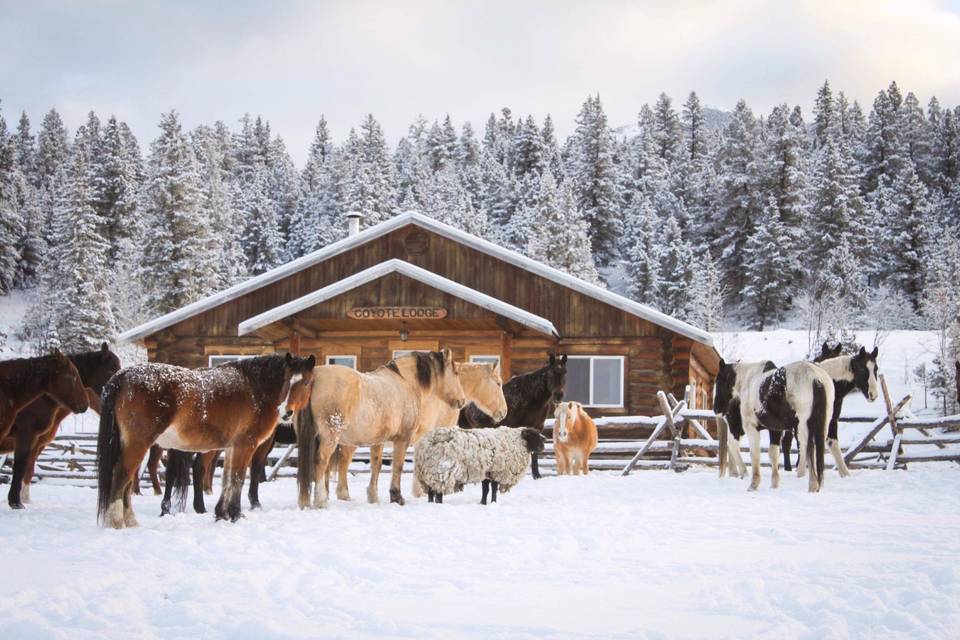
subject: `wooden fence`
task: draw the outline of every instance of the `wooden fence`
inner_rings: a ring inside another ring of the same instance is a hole
[[[615,470],[626,476],[635,469],[670,469],[681,471],[692,465],[719,466],[719,452],[727,450],[732,470],[740,476],[745,470],[742,453],[749,451],[749,446],[726,442],[726,425],[709,410],[688,408],[687,399],[679,400],[661,391],[657,395],[662,414],[657,416],[631,416],[596,418],[600,440],[590,460],[591,470]],[[960,415],[937,418],[918,418],[908,411],[909,395],[894,406],[881,375],[886,412],[882,417],[848,415],[841,418],[841,423],[870,423],[864,437],[845,452],[844,459],[851,468],[903,469],[907,464],[935,461],[952,461],[960,464],[960,433],[931,433],[931,429],[960,428]],[[58,436],[38,459],[36,477],[74,480],[88,483],[96,479],[95,459],[96,436],[92,434]],[[269,455],[267,473],[270,478],[295,476],[296,445],[279,445]],[[548,440],[540,465],[545,472],[555,469],[551,437],[553,421],[548,419],[544,430]],[[352,474],[369,471],[369,448],[359,448],[350,467]],[[0,455],[0,482],[8,482],[12,471],[12,457]],[[384,463],[391,464],[391,454],[388,450],[384,452]],[[890,437],[881,439],[881,433],[888,424]],[[768,455],[761,455],[762,465],[769,466]],[[412,463],[412,449],[407,458],[408,468]],[[712,420],[715,426],[713,433],[707,428]],[[762,446],[762,454],[768,453],[768,446]],[[145,463],[140,478],[145,479]],[[833,466],[828,455],[827,466]]]

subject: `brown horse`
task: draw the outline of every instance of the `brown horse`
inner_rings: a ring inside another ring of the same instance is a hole
[[[585,475],[589,473],[589,457],[597,445],[598,438],[597,427],[579,402],[569,401],[558,404],[554,413],[555,421],[553,429],[554,450],[558,475],[578,475],[582,472]]]
[[[416,352],[396,359],[370,373],[360,373],[351,368],[337,365],[318,366],[314,372],[314,381],[309,408],[299,413],[297,419],[299,450],[298,472],[299,506],[304,509],[310,503],[313,492],[313,507],[326,507],[328,500],[328,474],[332,455],[338,445],[350,447],[371,446],[371,478],[368,490],[368,501],[376,502],[382,445],[388,441],[393,442],[393,459],[402,461],[420,426],[420,413],[425,400],[434,396],[451,407],[460,408],[465,404],[464,393],[457,376],[459,365],[453,362],[451,352],[446,349],[441,352]],[[392,468],[390,492],[391,502],[404,503],[400,486],[403,464],[394,464]]]
[[[0,362],[0,442],[6,439],[12,428],[18,413],[45,393],[74,413],[83,413],[89,408],[89,400],[79,373],[73,363],[57,349],[51,355],[31,358],[14,359]]]
[[[164,495],[161,505],[161,516],[171,512],[174,497],[178,504],[178,510],[183,511],[191,474],[193,482],[193,508],[196,513],[205,513],[204,493],[212,492],[212,483],[217,461],[222,451],[216,450],[196,454],[172,449],[167,452],[167,472]],[[278,426],[265,441],[260,444],[253,456],[250,466],[250,483],[248,494],[251,509],[261,508],[258,490],[259,484],[266,480],[265,469],[267,459],[277,439]],[[312,381],[312,372],[291,385],[285,405],[282,419],[286,420],[293,414],[306,408],[309,403]]]
[[[30,502],[30,485],[34,472],[36,460],[45,447],[54,439],[63,420],[70,414],[71,410],[47,395],[42,395],[18,413],[9,437],[0,444],[0,452],[14,451],[13,475],[7,501],[12,509],[23,509],[23,502]],[[114,373],[120,369],[120,360],[104,342],[101,349],[68,356],[78,372],[87,394],[90,407],[100,413],[100,395],[105,384]]]
[[[151,445],[199,452],[230,448],[221,496],[215,511],[218,520],[228,518],[233,522],[241,517],[240,497],[247,469],[255,450],[273,432],[279,417],[278,406],[286,399],[292,376],[311,373],[315,363],[314,357],[305,358],[288,355],[262,356],[231,362],[212,369],[192,370],[160,363],[147,363],[123,369],[111,378],[104,391],[97,450],[98,466],[98,520],[115,528],[137,526],[130,498],[134,475]]]

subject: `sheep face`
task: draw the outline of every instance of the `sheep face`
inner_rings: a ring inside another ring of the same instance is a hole
[[[545,446],[545,441],[543,435],[536,429],[527,427],[522,429],[521,435],[525,443],[528,452],[533,453],[543,453]]]

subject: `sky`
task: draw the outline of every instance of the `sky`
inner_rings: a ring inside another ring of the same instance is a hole
[[[935,94],[944,106],[960,104],[960,0],[789,2],[773,0],[662,2],[496,0],[303,2],[59,2],[0,0],[0,112],[12,125],[24,110],[36,126],[49,108],[57,107],[72,131],[92,108],[102,117],[113,114],[129,123],[145,148],[155,136],[161,112],[177,109],[187,127],[220,119],[232,126],[246,112],[263,115],[284,139],[297,164],[302,165],[318,119],[324,114],[336,140],[342,140],[366,113],[373,113],[395,144],[419,113],[431,121],[450,114],[457,126],[469,119],[480,134],[488,114],[508,105],[516,115],[552,116],[561,139],[574,130],[576,114],[587,95],[600,94],[612,127],[635,123],[640,107],[665,91],[679,106],[692,89],[706,105],[730,111],[741,97],[759,114],[779,103],[800,104],[808,118],[817,89],[826,80],[868,108],[877,92],[895,79],[904,91],[914,91],[924,105]]]

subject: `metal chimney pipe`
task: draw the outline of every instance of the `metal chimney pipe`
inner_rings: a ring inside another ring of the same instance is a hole
[[[353,236],[359,233],[360,227],[360,221],[362,217],[362,213],[358,211],[351,211],[346,213],[346,215],[348,222],[348,236]]]

